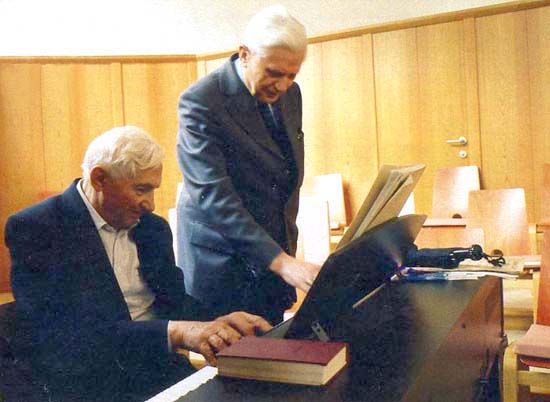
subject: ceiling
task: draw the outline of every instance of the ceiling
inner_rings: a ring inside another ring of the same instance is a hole
[[[230,50],[237,47],[241,31],[250,17],[265,6],[277,3],[285,5],[306,27],[309,36],[324,34],[370,25],[507,2],[506,0],[286,0],[79,0],[0,0],[0,55],[6,56],[71,55],[137,55],[160,54],[198,54]]]

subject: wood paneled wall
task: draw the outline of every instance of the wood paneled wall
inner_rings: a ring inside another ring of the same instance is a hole
[[[486,188],[524,187],[527,195],[529,220],[535,223],[546,206],[541,204],[542,164],[550,159],[550,1],[535,0],[373,27],[312,39],[308,49],[308,56],[297,79],[303,92],[306,159],[306,175],[340,172],[344,179],[349,202],[348,219],[357,211],[381,164],[426,163],[427,168],[415,192],[416,211],[430,214],[433,173],[437,167],[474,164],[481,167],[482,185]],[[150,131],[164,147],[167,155],[161,188],[157,195],[157,211],[164,217],[175,202],[175,184],[181,180],[175,156],[178,96],[190,83],[221,65],[229,53],[225,54],[183,57],[171,56],[127,58],[0,58],[0,187],[0,236],[7,217],[14,212],[33,203],[41,191],[62,191],[80,172],[79,166],[86,146],[93,137],[111,127],[124,124],[138,125]],[[0,288],[7,288],[9,263],[6,247],[0,246]],[[468,138],[467,147],[449,146],[445,141],[462,135]],[[469,155],[463,159],[457,155],[461,149]]]
[[[314,175],[340,172],[346,180],[345,186],[348,221],[352,219],[354,213],[358,210],[378,171],[377,141],[376,134],[376,117],[374,91],[372,49],[372,35],[360,35],[352,37],[310,44],[307,51],[307,55],[297,79],[300,85],[303,99],[303,122],[305,150],[305,175]],[[199,76],[203,76],[216,69],[228,59],[228,54],[218,58],[199,61],[198,66]]]
[[[177,123],[176,113],[178,95],[197,78],[195,57],[180,57],[166,62],[163,58],[144,58],[133,61],[118,60],[106,62],[86,58],[65,60],[37,59],[19,63],[0,61],[0,147],[2,154],[0,161],[0,185],[3,189],[0,200],[0,234],[3,240],[5,222],[9,215],[36,202],[41,192],[62,192],[81,172],[80,165],[85,150],[90,141],[99,134],[112,127],[127,124],[143,127],[156,137],[167,152],[162,185],[156,196],[156,211],[166,217],[168,209],[175,205],[176,182],[182,181],[175,158]],[[9,254],[3,243],[0,249],[0,291],[7,289],[9,280]]]
[[[45,187],[44,150],[44,142],[42,131],[40,76],[41,67],[37,65],[15,64],[0,64],[0,186],[2,190],[0,194],[0,234],[4,239],[4,227],[6,219],[13,212],[27,205],[36,199],[38,191],[42,191]],[[0,250],[0,287],[4,289],[8,288],[9,268],[8,250],[2,243]]]
[[[304,101],[304,124],[306,155],[306,176],[338,172],[343,174],[349,201],[348,221],[358,209],[376,174],[377,168],[383,164],[425,163],[427,167],[415,192],[416,212],[429,214],[431,210],[433,176],[437,167],[475,165],[481,168],[482,187],[489,188],[525,187],[530,221],[535,223],[541,214],[542,163],[550,161],[550,48],[550,1],[536,1],[489,8],[372,28],[314,39],[309,46],[307,58],[297,79],[302,89]],[[209,57],[199,63],[199,77],[219,66],[227,57]],[[463,147],[451,146],[445,142],[465,136],[469,144]],[[466,151],[466,158],[459,157],[459,151]]]
[[[156,212],[168,219],[168,209],[175,207],[176,197],[176,186],[182,179],[176,160],[176,139],[178,126],[177,113],[177,104],[180,93],[197,79],[195,62],[183,63],[172,62],[170,63],[139,63],[123,65],[123,84],[125,119],[126,124],[136,125],[144,128],[155,136],[165,151],[165,159],[163,169],[163,180],[161,188],[156,193]]]

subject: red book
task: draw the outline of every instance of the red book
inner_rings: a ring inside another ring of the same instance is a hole
[[[238,342],[223,350],[217,354],[218,366],[218,374],[224,376],[270,381],[314,385],[324,385],[347,364],[347,347],[346,343],[271,338],[269,337],[245,337]]]

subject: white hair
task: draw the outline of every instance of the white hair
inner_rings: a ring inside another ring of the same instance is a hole
[[[83,178],[89,181],[91,172],[94,167],[102,167],[113,179],[130,179],[135,177],[138,173],[148,169],[160,167],[164,156],[164,152],[159,144],[155,141],[153,137],[144,130],[135,126],[124,126],[111,129],[96,137],[89,145],[87,149],[81,166],[83,173]]]
[[[266,55],[267,50],[278,47],[284,48],[293,52],[306,52],[307,46],[307,39],[305,27],[289,13],[287,9],[281,5],[273,5],[262,10],[251,18],[244,32],[242,40],[242,44],[258,55],[262,56]]]

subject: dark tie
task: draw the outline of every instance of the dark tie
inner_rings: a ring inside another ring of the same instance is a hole
[[[265,103],[261,102],[258,103],[259,110],[263,119],[265,125],[268,130],[272,133],[277,130],[279,129],[278,124],[275,120],[275,117],[271,111],[269,105]]]
[[[266,127],[282,153],[287,165],[286,172],[288,179],[289,190],[293,188],[297,179],[297,172],[292,147],[290,142],[284,125],[279,103],[272,104],[271,111],[268,104],[264,103],[258,102],[258,107]]]
[[[259,103],[258,106],[265,125],[272,137],[279,147],[285,158],[285,159],[292,158],[292,151],[290,143],[278,108],[276,104],[271,107],[265,103]]]

